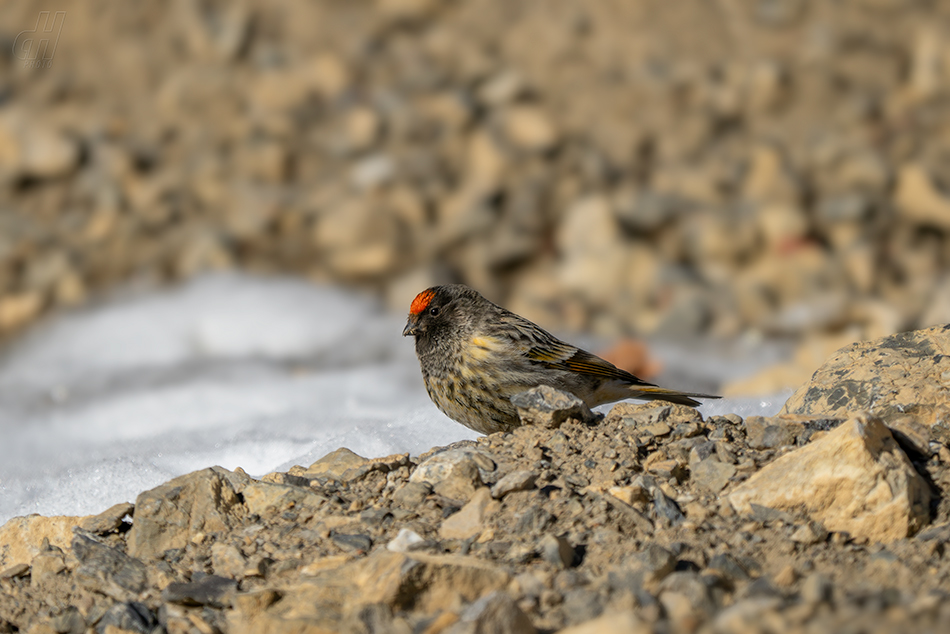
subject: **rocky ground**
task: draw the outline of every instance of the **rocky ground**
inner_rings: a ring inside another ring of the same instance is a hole
[[[797,392],[777,417],[701,416],[691,408],[666,404],[619,404],[603,417],[544,387],[519,400],[522,418],[534,424],[412,456],[365,459],[342,448],[310,465],[256,479],[215,466],[180,477],[93,517],[15,518],[0,529],[0,632],[240,632],[709,632],[733,634],[795,632],[937,632],[950,620],[948,542],[950,538],[950,458],[946,398],[927,398],[926,394],[946,394],[950,363],[950,327],[938,327],[845,348]]]
[[[127,280],[171,280],[220,266],[296,273],[373,288],[402,310],[419,289],[439,280],[462,281],[547,327],[673,336],[786,335],[823,342],[825,337],[870,338],[947,321],[950,198],[942,188],[947,176],[945,103],[950,95],[947,8],[941,3],[865,0],[837,3],[782,0],[533,2],[406,0],[344,2],[237,2],[2,4],[0,14],[0,332],[13,333],[49,308],[74,304]],[[34,27],[39,9],[67,13],[51,62],[38,69],[11,47],[19,31]],[[809,370],[842,343],[837,339],[821,347]]]

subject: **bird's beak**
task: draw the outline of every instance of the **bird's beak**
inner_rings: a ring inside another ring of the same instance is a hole
[[[404,329],[402,333],[403,336],[415,336],[417,333],[416,324],[417,326],[417,320],[411,316],[410,316]]]

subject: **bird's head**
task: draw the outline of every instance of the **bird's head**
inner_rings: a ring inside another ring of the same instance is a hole
[[[482,300],[481,296],[473,290],[462,285],[443,285],[430,288],[418,294],[411,304],[407,322],[402,335],[418,337],[430,335],[442,329],[448,328],[457,329],[465,320],[465,315],[471,313],[468,307]]]

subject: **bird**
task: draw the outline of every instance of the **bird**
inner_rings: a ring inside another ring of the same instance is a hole
[[[659,400],[696,407],[701,404],[694,398],[721,398],[713,395],[671,390],[649,383],[593,354],[561,340],[534,323],[488,300],[475,290],[463,284],[448,284],[430,287],[417,295],[411,303],[403,335],[414,337],[415,349],[428,395],[438,408],[452,420],[483,434],[512,430],[522,424],[511,397],[540,385],[546,385],[575,395],[590,407],[625,399]]]

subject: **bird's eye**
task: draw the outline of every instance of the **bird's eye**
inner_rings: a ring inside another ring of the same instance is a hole
[[[429,314],[432,316],[436,316],[438,315],[440,311],[438,307],[433,307],[429,309]]]

